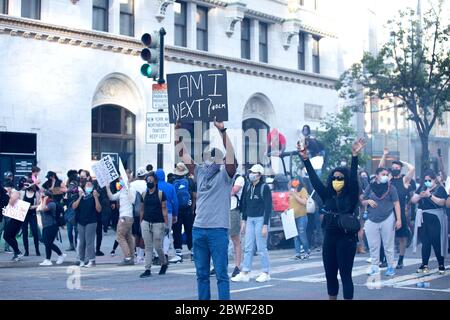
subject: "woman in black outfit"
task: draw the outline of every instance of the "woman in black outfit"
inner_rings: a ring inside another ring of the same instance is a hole
[[[323,185],[312,166],[308,158],[306,145],[303,149],[298,143],[297,148],[303,161],[311,182],[314,188],[322,200],[324,205],[322,211],[326,212],[323,219],[322,226],[325,232],[322,251],[323,260],[327,282],[328,295],[330,300],[336,300],[339,289],[339,283],[337,277],[338,270],[339,271],[342,281],[344,299],[353,299],[354,289],[351,275],[356,251],[357,233],[348,234],[339,228],[338,223],[339,214],[353,214],[359,202],[359,189],[357,167],[358,169],[358,155],[365,145],[364,139],[359,139],[353,143],[352,150],[352,157],[351,170],[344,167],[337,168],[331,171],[326,186]]]
[[[30,178],[25,185],[25,190],[23,193],[23,201],[30,203],[30,206],[27,214],[22,226],[22,232],[23,242],[25,250],[25,256],[29,256],[29,251],[28,230],[30,225],[34,243],[36,256],[40,256],[39,243],[39,237],[36,210],[40,203],[40,196],[36,186]]]

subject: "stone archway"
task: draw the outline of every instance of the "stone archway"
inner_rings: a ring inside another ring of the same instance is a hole
[[[268,97],[261,93],[256,93],[249,98],[244,108],[243,115],[242,129],[243,131],[243,141],[244,169],[247,170],[252,164],[259,163],[266,164],[268,159],[265,155],[267,147],[267,135],[271,127],[275,125],[276,120],[273,105]]]
[[[112,156],[116,155],[121,158],[125,168],[135,170],[136,164],[136,144],[140,143],[142,139],[137,133],[137,128],[138,118],[142,119],[145,111],[143,107],[143,100],[137,87],[131,79],[124,74],[116,73],[112,73],[102,79],[97,86],[92,101],[92,148],[91,152],[93,161],[97,160],[108,153]]]

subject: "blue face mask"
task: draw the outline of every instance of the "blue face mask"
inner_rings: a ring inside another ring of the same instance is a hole
[[[430,189],[432,186],[432,182],[428,181],[427,180],[424,184],[426,188]]]
[[[85,188],[86,195],[87,194],[91,194],[93,190],[93,188],[91,187],[89,188]]]

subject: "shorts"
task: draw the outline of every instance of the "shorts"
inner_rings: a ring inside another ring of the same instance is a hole
[[[241,214],[240,210],[236,209],[234,209],[230,211],[230,226],[229,235],[232,236],[236,236],[240,234],[241,224]]]
[[[142,237],[140,222],[140,217],[134,217],[134,221],[132,227],[132,235],[135,236]]]

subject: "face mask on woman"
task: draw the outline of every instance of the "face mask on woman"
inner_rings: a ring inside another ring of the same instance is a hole
[[[255,173],[251,173],[250,172],[249,177],[250,182],[256,182],[258,179],[258,175]]]
[[[380,179],[380,183],[384,184],[388,182],[389,178],[388,176],[382,176]]]
[[[425,181],[424,186],[425,184],[425,187],[429,189],[432,188],[433,183],[431,182],[433,181]]]
[[[93,191],[93,187],[86,187],[85,190],[86,194],[88,195],[92,193]]]
[[[343,179],[341,180],[333,179],[332,184],[333,189],[337,192],[339,192],[343,189],[345,185],[345,180],[344,182],[343,178],[337,178],[339,179]]]

